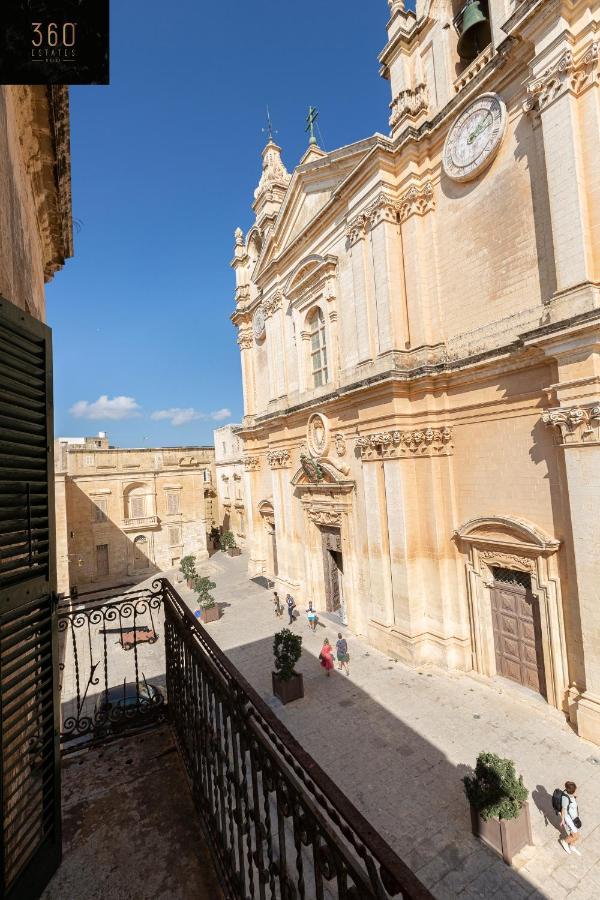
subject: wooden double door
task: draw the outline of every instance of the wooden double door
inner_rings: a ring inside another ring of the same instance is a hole
[[[530,576],[525,573],[503,569],[495,569],[491,597],[496,666],[497,673],[539,693],[546,698],[546,684],[542,643],[540,613],[538,600],[531,591]]]

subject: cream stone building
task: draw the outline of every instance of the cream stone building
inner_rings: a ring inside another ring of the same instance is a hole
[[[234,534],[237,546],[244,549],[246,542],[246,510],[244,480],[243,449],[242,441],[237,432],[241,426],[231,424],[214,430],[215,458],[215,476],[218,501],[218,524],[225,531],[230,531]]]
[[[265,570],[298,599],[334,613],[382,650],[417,666],[426,663],[518,681],[566,713],[581,736],[600,742],[600,243],[600,3],[571,0],[491,0],[475,4],[417,0],[416,14],[393,0],[380,65],[391,86],[390,131],[326,153],[313,142],[290,176],[273,141],[267,142],[253,205],[256,221],[245,236],[237,229],[233,265],[236,277],[234,323],[239,331],[245,406],[243,430],[251,576]]]
[[[214,451],[212,447],[153,448],[123,449],[110,448],[104,432],[95,437],[57,439],[55,451],[55,482],[58,588],[60,593],[93,582],[107,582],[169,569],[178,565],[182,556],[193,553],[199,560],[208,558],[207,533],[214,524]]]

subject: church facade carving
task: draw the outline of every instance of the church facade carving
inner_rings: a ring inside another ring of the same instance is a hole
[[[253,204],[255,221],[247,233],[235,232],[236,305],[231,319],[238,330],[244,393],[243,437],[249,496],[249,574],[267,573],[286,592],[346,619],[352,629],[389,654],[416,666],[428,663],[494,677],[504,670],[496,610],[500,591],[525,592],[533,618],[527,627],[541,636],[534,650],[538,673],[529,675],[547,701],[565,712],[583,737],[600,742],[600,609],[598,601],[600,531],[588,511],[600,506],[600,270],[599,233],[600,79],[597,12],[573,3],[569,21],[561,19],[560,5],[536,0],[520,4],[488,3],[490,41],[480,49],[448,27],[451,6],[418,0],[414,12],[399,0],[390,0],[388,40],[379,58],[381,75],[391,83],[390,130],[327,153],[312,141],[291,175],[283,164],[281,148],[268,140]]]

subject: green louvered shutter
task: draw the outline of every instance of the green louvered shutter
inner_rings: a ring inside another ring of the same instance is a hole
[[[1,769],[0,792],[2,820],[0,868],[1,896],[11,900],[27,900],[38,897],[60,861],[60,802],[58,665],[55,606],[55,553],[54,524],[51,330],[0,297],[0,761]]]

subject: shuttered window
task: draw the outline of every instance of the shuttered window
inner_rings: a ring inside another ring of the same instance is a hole
[[[58,762],[59,719],[56,619],[53,600],[55,584],[55,549],[53,520],[52,393],[50,329],[0,298],[0,759],[2,827],[0,833],[0,894],[8,900],[24,900],[38,895],[60,860],[60,772]]]

